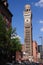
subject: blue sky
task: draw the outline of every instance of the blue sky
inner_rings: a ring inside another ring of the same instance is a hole
[[[21,38],[21,43],[24,43],[24,19],[23,15],[24,7],[26,4],[30,4],[32,13],[32,36],[33,40],[37,42],[39,44],[41,44],[41,41],[39,37],[42,36],[43,38],[43,0],[8,0],[9,5],[9,9],[13,15],[12,20],[12,28],[16,27],[16,31],[17,33]]]

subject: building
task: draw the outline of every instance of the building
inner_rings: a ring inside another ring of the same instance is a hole
[[[38,52],[41,53],[42,49],[42,45],[38,45]]]
[[[33,61],[36,62],[38,61],[38,56],[37,58],[38,54],[38,46],[36,41],[33,41]]]
[[[11,22],[12,22],[12,13],[9,11],[9,9],[8,9],[8,3],[7,0],[0,0],[0,15],[2,15],[4,22],[6,22],[6,29],[8,31],[8,29],[11,27]],[[8,40],[3,38],[4,41],[6,40],[6,45],[3,45],[6,46],[7,45],[7,47],[3,48],[5,50],[3,51],[4,54],[3,53],[1,58],[1,65],[2,65],[2,61],[4,65],[6,61],[10,61],[11,59],[10,60],[11,56],[8,57],[8,55],[6,55],[6,53],[7,51],[5,51],[6,49],[8,50],[7,48],[8,48],[8,44],[7,43],[10,43],[7,41]],[[8,39],[8,32],[7,32],[7,35],[6,35]],[[4,60],[2,60],[2,56]],[[4,37],[6,36],[4,35]],[[1,48],[1,47],[0,47]],[[1,51],[2,51],[2,50]],[[5,52],[4,52],[5,51]],[[10,55],[10,54],[9,54]],[[6,56],[7,56],[7,57]]]
[[[21,61],[22,57],[22,52],[20,51],[16,51],[16,59],[17,61]]]
[[[3,17],[6,22],[6,28],[9,28],[11,25],[12,17],[12,13],[9,11],[8,6],[7,0],[0,0],[0,13]]]
[[[23,13],[24,17],[24,41],[25,47],[25,51],[27,58],[29,58],[31,61],[32,55],[32,13],[30,7],[31,6],[27,4],[26,6],[25,4],[25,9]]]
[[[25,47],[23,43],[22,46],[22,51],[21,49],[22,53],[22,60],[26,60],[26,58]]]
[[[39,53],[38,58],[40,62],[43,62],[43,51],[42,53],[43,49],[42,51],[42,45],[38,45],[38,55]]]

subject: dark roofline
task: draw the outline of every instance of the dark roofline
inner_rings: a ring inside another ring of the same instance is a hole
[[[0,0],[0,4],[2,4],[6,10],[10,13],[11,16],[13,16],[13,15],[9,10],[3,3],[1,0]]]

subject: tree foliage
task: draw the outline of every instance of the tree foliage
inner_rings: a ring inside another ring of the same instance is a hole
[[[6,41],[6,23],[3,18],[1,14],[0,17],[0,46],[3,47]]]
[[[21,51],[22,48],[21,43],[18,37],[14,37],[16,38],[11,39],[11,50],[14,51]]]
[[[3,60],[3,56],[8,57],[8,55],[11,53],[11,50],[12,52],[15,53],[16,51],[21,51],[22,47],[21,47],[21,42],[20,42],[20,39],[18,37],[16,37],[17,36],[17,33],[16,33],[16,28],[12,29],[12,27],[9,27],[8,29],[6,28],[6,21],[4,20],[2,15],[0,15],[0,50],[1,52],[0,53],[2,53],[2,55],[0,55]],[[14,35],[15,38],[11,39],[11,34]],[[4,55],[2,56],[2,55]]]

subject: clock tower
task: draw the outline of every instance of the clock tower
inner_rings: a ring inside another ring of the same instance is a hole
[[[31,6],[27,4],[26,6],[25,4],[25,9],[23,13],[24,15],[24,42],[25,44],[24,43],[25,47],[25,52],[27,57],[32,57],[32,15],[30,7]]]

